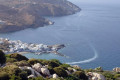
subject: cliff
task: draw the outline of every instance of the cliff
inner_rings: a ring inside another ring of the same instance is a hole
[[[52,22],[44,18],[44,16],[61,16],[73,14],[81,10],[80,9],[78,6],[77,6],[66,0],[0,0],[0,33],[11,32],[21,30],[28,28],[32,28],[41,27],[45,25],[53,24]]]
[[[0,33],[11,32],[21,30],[28,28],[33,28],[40,27],[46,25],[50,24],[49,23],[49,20],[46,19],[36,14],[32,14],[28,12],[20,11],[20,10],[8,7],[9,6],[0,5],[0,21],[1,19],[0,24]]]

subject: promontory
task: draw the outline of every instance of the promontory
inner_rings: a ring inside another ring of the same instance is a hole
[[[28,28],[33,28],[42,27],[46,25],[50,25],[54,23],[53,22],[43,17],[48,16],[61,16],[70,15],[80,11],[81,9],[77,6],[70,2],[66,0],[0,0],[0,33],[12,32],[22,30]]]

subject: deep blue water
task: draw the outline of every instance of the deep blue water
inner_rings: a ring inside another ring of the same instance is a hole
[[[93,3],[89,1],[87,2],[76,0],[70,0],[74,3],[79,6],[82,10],[82,11],[73,15],[66,16],[60,17],[50,17],[48,18],[56,23],[53,25],[42,27],[35,29],[28,29],[21,31],[16,32],[7,34],[0,34],[0,37],[9,38],[13,40],[20,40],[24,42],[41,43],[50,45],[57,44],[65,44],[66,46],[67,47],[59,51],[67,56],[69,56],[69,58],[62,57],[57,55],[51,54],[38,55],[32,54],[26,54],[24,55],[30,58],[50,59],[54,58],[57,59],[58,59],[63,62],[66,63],[76,64],[81,66],[83,68],[94,68],[100,66],[101,66],[106,70],[110,70],[115,67],[120,67],[120,8],[119,4],[105,4],[107,3],[103,4]]]

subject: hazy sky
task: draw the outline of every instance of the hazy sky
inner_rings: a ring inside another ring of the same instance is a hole
[[[119,4],[120,6],[120,0],[69,0],[69,1],[82,2],[89,3],[93,3],[106,4]]]

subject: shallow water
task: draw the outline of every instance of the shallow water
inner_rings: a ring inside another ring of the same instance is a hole
[[[69,57],[67,58],[52,54],[37,55],[33,54],[26,54],[24,55],[30,58],[50,59],[55,58],[65,63],[74,64],[80,65],[82,68],[94,68],[100,66],[101,66],[105,69],[110,70],[115,67],[120,66],[120,30],[120,6],[110,3],[112,4],[95,4],[90,2],[86,2],[77,0],[74,0],[76,1],[70,0],[82,8],[82,11],[73,15],[66,16],[60,17],[50,17],[48,18],[56,23],[53,25],[42,27],[34,29],[27,29],[22,31],[6,34],[0,34],[0,37],[9,38],[13,40],[20,40],[24,42],[38,43],[49,44],[47,45],[60,44],[65,44],[66,46],[67,47],[59,51]]]

